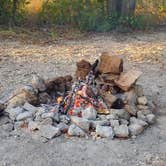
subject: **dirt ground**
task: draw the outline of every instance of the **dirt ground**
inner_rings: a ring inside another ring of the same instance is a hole
[[[92,62],[100,56],[101,52],[108,51],[115,55],[121,55],[125,61],[125,70],[134,66],[144,72],[138,82],[143,85],[145,93],[150,101],[156,106],[157,121],[156,124],[147,129],[144,133],[135,139],[120,140],[116,139],[114,140],[102,139],[94,142],[91,138],[71,138],[69,139],[62,136],[54,139],[47,143],[43,143],[33,138],[29,134],[25,133],[8,132],[4,131],[0,128],[0,166],[73,166],[144,166],[148,165],[161,166],[166,165],[166,73],[166,31],[158,31],[154,32],[125,34],[120,34],[116,33],[108,34],[89,35],[86,39],[65,40],[61,40],[58,42],[45,42],[38,44],[30,42],[26,43],[14,38],[4,39],[0,38],[0,96],[8,90],[22,83],[29,83],[33,73],[37,73],[45,78],[51,78],[59,75],[74,74],[75,68],[75,62],[83,58],[91,61]]]

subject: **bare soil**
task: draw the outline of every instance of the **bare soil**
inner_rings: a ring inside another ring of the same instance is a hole
[[[164,30],[155,32],[124,34],[120,34],[116,33],[108,34],[89,35],[86,39],[65,40],[44,42],[37,43],[25,42],[14,37],[5,39],[0,37],[0,96],[8,90],[16,87],[17,85],[30,82],[32,73],[37,73],[45,78],[49,78],[61,75],[72,74],[73,76],[75,69],[75,62],[83,58],[92,62],[100,56],[101,52],[108,51],[115,55],[121,55],[125,61],[125,70],[134,67],[140,69],[143,73],[138,82],[143,85],[145,93],[150,101],[152,101],[156,107],[155,111],[157,116],[157,120],[156,124],[147,129],[144,133],[135,139],[119,140],[118,139],[114,140],[102,139],[94,142],[92,139],[78,138],[65,138],[62,136],[54,139],[47,143],[43,143],[38,140],[33,138],[27,133],[7,132],[0,128],[0,166],[63,166],[61,165],[70,166],[88,166],[139,166],[154,165],[158,166],[166,164],[166,78],[166,34]]]

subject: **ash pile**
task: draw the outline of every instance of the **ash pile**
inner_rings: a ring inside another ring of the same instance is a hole
[[[5,118],[5,120],[1,127],[8,130],[26,130],[31,134],[43,138],[47,141],[61,135],[68,137],[76,136],[79,137],[89,137],[93,139],[108,138],[112,139],[117,138],[124,138],[135,137],[143,132],[147,127],[155,122],[155,115],[154,115],[146,97],[144,94],[142,86],[137,84],[136,81],[141,75],[143,73],[135,69],[131,69],[127,71],[123,71],[123,61],[120,57],[108,55],[110,53],[103,53],[99,59],[92,64],[85,60],[78,61],[75,75],[75,79],[70,75],[45,80],[36,75],[33,77],[31,85],[26,85],[19,88],[14,91],[7,97],[2,100],[0,105],[1,119]]]

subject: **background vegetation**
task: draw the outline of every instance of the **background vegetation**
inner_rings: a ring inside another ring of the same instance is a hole
[[[68,26],[72,27],[77,28],[82,31],[93,31],[102,32],[109,31],[115,29],[143,29],[166,23],[166,0],[103,0],[36,0],[0,0],[0,24],[5,24],[10,26],[19,25],[28,25],[30,24],[42,26],[59,26],[64,27]]]

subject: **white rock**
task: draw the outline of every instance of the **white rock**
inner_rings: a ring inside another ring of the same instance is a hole
[[[114,132],[112,128],[113,127],[107,126],[103,126],[97,125],[96,128],[96,133],[101,137],[103,137],[108,138],[108,137],[112,139],[114,138]]]
[[[130,120],[130,124],[138,124],[144,127],[148,126],[148,123],[142,120],[143,119],[138,119],[134,117],[131,117]]]
[[[46,119],[42,119],[42,122],[41,120],[40,125],[52,125],[53,123],[53,119],[51,118],[44,118]]]
[[[119,126],[119,120],[110,120],[110,123],[112,127]]]
[[[143,132],[144,128],[142,125],[136,124],[130,124],[129,127],[129,131],[131,135],[136,135],[136,136]]]
[[[62,133],[66,133],[68,131],[69,127],[68,125],[62,122],[63,123],[59,123],[56,127],[58,127]]]
[[[15,107],[17,108],[11,108],[6,110],[6,112],[10,113],[9,114],[10,119],[15,120],[18,115],[24,111],[23,108],[19,107]]]
[[[17,121],[25,120],[34,116],[33,115],[31,112],[25,111],[27,112],[20,113],[16,118]]]
[[[84,131],[80,128],[74,124],[70,125],[70,126],[68,130],[68,134],[71,136],[73,136],[84,137],[86,135]]]
[[[95,120],[97,115],[97,112],[96,111],[93,107],[89,107],[83,110],[82,111],[82,117],[89,120]]]
[[[120,120],[120,124],[124,125],[128,125],[129,123],[129,121],[125,119],[120,119],[119,122]]]
[[[114,128],[115,136],[121,138],[127,138],[129,135],[129,130],[127,125],[118,125],[120,126],[115,126]]]
[[[32,105],[27,102],[26,102],[23,107],[24,109],[33,113],[34,115],[36,113],[38,109],[36,109],[38,108]]]
[[[86,131],[89,131],[90,126],[90,122],[86,119],[75,116],[71,116],[71,121],[82,129]]]
[[[147,115],[146,116],[147,120],[149,124],[154,124],[156,119],[154,114],[149,114]]]
[[[137,100],[138,104],[143,105],[147,105],[148,100],[147,99],[145,96],[141,96],[143,97],[138,97]]]
[[[38,123],[34,121],[30,121],[28,124],[28,128],[31,132],[32,131],[39,129],[39,124]]]
[[[61,122],[63,122],[67,124],[70,123],[71,120],[70,117],[69,117],[66,115],[62,115],[59,117]]]
[[[42,136],[48,139],[51,139],[55,137],[60,135],[61,134],[60,129],[51,125],[44,125],[40,126],[40,129],[39,129],[41,136]]]
[[[54,118],[54,112],[50,112],[46,113],[43,113],[41,116],[41,118],[45,119],[46,118]]]
[[[142,111],[138,111],[137,114],[137,118],[143,120],[143,121],[147,121],[147,119],[145,115],[144,115]]]
[[[106,119],[109,120],[117,120],[118,118],[118,116],[114,114],[110,114],[106,116]]]

